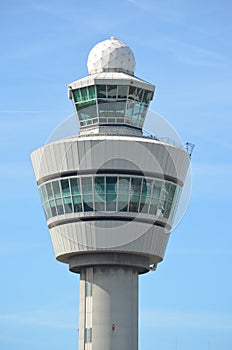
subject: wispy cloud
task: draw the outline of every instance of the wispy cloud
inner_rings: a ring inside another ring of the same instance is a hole
[[[167,23],[181,25],[186,23],[186,15],[183,10],[183,7],[180,7],[176,6],[172,1],[169,5],[166,0],[166,2],[165,3],[161,2],[159,3],[154,1],[150,1],[128,0],[128,2],[137,8],[147,13],[151,14],[155,16],[156,20]]]
[[[176,39],[170,36],[169,37],[165,36],[160,36],[153,40],[146,40],[141,43],[144,46],[154,49],[168,52],[175,57],[177,61],[185,63],[190,65],[207,67],[211,68],[228,66],[230,63],[229,59],[223,55],[218,53],[211,49],[204,48],[200,46]]]
[[[159,310],[154,310],[142,309],[140,315],[141,313],[141,328],[154,329],[171,329],[179,330],[188,329],[193,329],[209,331],[232,331],[232,314],[198,311],[189,311]]]

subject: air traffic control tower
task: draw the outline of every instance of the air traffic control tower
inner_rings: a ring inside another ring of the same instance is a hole
[[[89,75],[68,85],[69,98],[73,101],[80,124],[80,134],[49,143],[33,152],[31,158],[57,261],[68,264],[71,271],[80,275],[79,340],[79,350],[138,350],[138,275],[154,270],[163,259],[178,202],[189,165],[189,155],[185,150],[159,140],[154,137],[143,136],[143,125],[150,102],[153,98],[155,86],[135,76],[135,58],[129,47],[115,38],[111,38],[96,45],[89,53],[88,62]]]

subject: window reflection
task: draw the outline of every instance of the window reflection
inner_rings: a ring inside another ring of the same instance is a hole
[[[174,216],[176,206],[180,193],[180,189],[177,185],[167,181],[163,181],[145,177],[133,176],[95,175],[97,176],[85,176],[73,177],[51,181],[43,185],[41,185],[39,189],[44,210],[47,219],[54,216],[66,214],[96,211],[121,212],[138,212],[172,220]]]

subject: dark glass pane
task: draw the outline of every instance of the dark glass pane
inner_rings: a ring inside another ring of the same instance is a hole
[[[56,198],[60,198],[61,196],[59,184],[59,181],[55,181],[53,182],[52,183],[53,191],[55,199]]]
[[[74,209],[74,212],[82,212],[83,211],[82,208],[82,203],[77,203],[73,205]]]
[[[106,192],[116,193],[116,187],[117,181],[117,177],[106,177]]]
[[[144,100],[143,99],[144,90],[142,89],[138,89],[137,92],[137,99],[140,101]]]
[[[89,99],[93,99],[96,98],[96,93],[95,86],[90,86],[88,87],[89,93]]]
[[[82,203],[82,200],[80,195],[75,195],[77,196],[73,196],[73,202],[74,204],[78,204]]]
[[[82,203],[81,196],[73,196],[73,204],[74,212],[82,212]]]
[[[116,99],[117,91],[117,86],[115,85],[108,85],[107,88],[108,98],[112,98]]]
[[[57,214],[55,203],[55,201],[53,200],[49,202],[52,214],[52,216],[56,216]]]
[[[148,103],[152,100],[153,96],[153,92],[146,90],[145,90],[143,98],[143,101]]]
[[[46,192],[47,190],[48,199],[52,199],[53,197],[52,189],[51,184],[52,183],[48,183],[47,185],[46,183]]]
[[[69,196],[70,194],[69,182],[68,179],[63,179],[62,181],[61,179],[61,184],[62,192],[63,196]]]
[[[176,189],[176,185],[172,184],[171,183],[169,195],[169,200],[172,201],[173,201],[173,200],[175,193]]]
[[[52,216],[56,216],[57,215],[56,208],[55,207],[51,207]]]
[[[93,211],[93,204],[91,203],[84,203],[86,202],[83,203],[84,207],[84,211],[87,212]]]
[[[80,194],[80,190],[79,179],[75,178],[70,178],[71,190],[71,191],[73,195],[76,194]]]
[[[80,102],[81,101],[80,90],[78,89],[74,90],[72,90],[73,95],[75,103],[76,102]]]
[[[82,88],[80,89],[81,93],[82,101],[87,100],[88,100],[88,92],[87,87]]]
[[[171,208],[171,202],[167,201],[164,203],[164,215],[163,213],[164,217],[164,218],[168,218],[170,214]]]
[[[100,98],[106,98],[106,85],[97,85],[97,97]]]
[[[131,99],[136,100],[137,96],[137,88],[133,86],[130,86],[129,92],[129,96],[127,96]]]
[[[138,202],[136,203],[130,202],[129,205],[129,211],[132,212],[138,212]]]
[[[128,209],[128,203],[126,202],[118,202],[118,211],[127,211]]]
[[[160,200],[158,204],[157,215],[159,215],[159,216],[163,214],[164,212],[164,201],[162,200]]]
[[[123,85],[119,85],[118,88],[118,98],[127,98],[128,86]]]

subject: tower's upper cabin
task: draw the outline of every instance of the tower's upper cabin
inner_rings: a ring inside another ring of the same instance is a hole
[[[134,55],[130,48],[120,41],[113,37],[95,45],[89,54],[87,63],[89,75],[81,79],[74,82],[69,85],[69,98],[73,100],[78,116],[80,124],[80,134],[96,133],[138,135],[142,134],[142,129],[146,114],[149,104],[153,97],[155,87],[149,83],[134,76],[135,64],[136,66]]]

